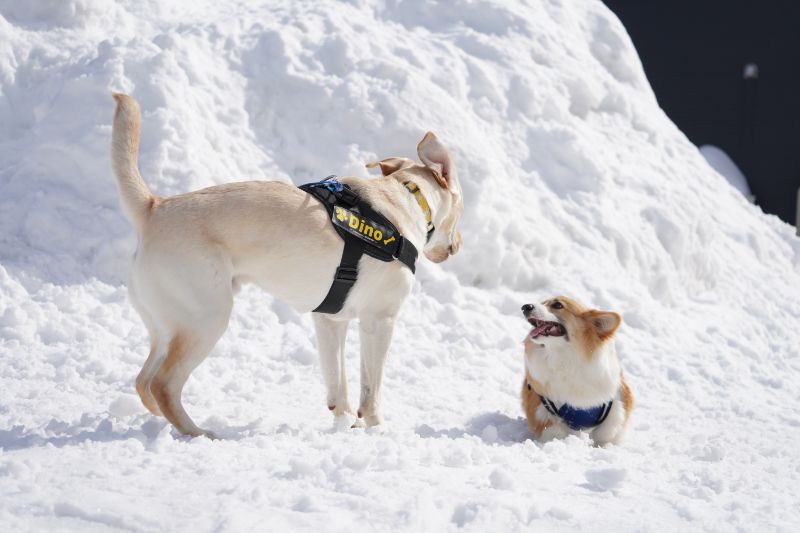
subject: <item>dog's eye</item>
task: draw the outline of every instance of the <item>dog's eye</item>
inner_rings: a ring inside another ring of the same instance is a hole
[[[551,303],[550,306],[553,309],[562,309],[563,307],[563,306],[559,301],[555,301]]]

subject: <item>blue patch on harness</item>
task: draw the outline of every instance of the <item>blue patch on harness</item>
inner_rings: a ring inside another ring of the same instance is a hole
[[[591,429],[603,423],[607,417],[613,404],[613,400],[599,406],[583,409],[574,407],[568,404],[563,404],[560,408],[556,408],[555,404],[547,398],[540,396],[542,402],[549,413],[562,419],[567,426],[576,431]]]

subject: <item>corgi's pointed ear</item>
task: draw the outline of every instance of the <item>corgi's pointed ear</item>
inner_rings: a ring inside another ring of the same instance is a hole
[[[378,161],[371,162],[366,164],[366,168],[373,168],[379,166],[381,171],[384,176],[387,176],[397,171],[414,165],[413,161],[407,158],[396,157],[393,157]]]
[[[584,313],[583,317],[595,331],[601,340],[605,340],[613,336],[621,324],[622,320],[619,314],[614,312],[606,311],[591,310]]]
[[[427,132],[418,145],[417,150],[420,159],[432,173],[441,187],[447,189],[452,181],[455,177],[451,154],[447,149],[432,132]]]

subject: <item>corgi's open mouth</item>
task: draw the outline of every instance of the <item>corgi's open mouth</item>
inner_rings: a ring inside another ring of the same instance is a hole
[[[540,336],[549,336],[554,337],[567,335],[566,329],[560,324],[556,322],[543,321],[532,317],[531,316],[528,320],[530,324],[534,326],[530,333],[530,338],[536,338]]]

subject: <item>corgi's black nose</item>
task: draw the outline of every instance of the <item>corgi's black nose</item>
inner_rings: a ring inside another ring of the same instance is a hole
[[[531,304],[524,304],[521,309],[523,313],[527,313],[526,314],[533,310],[534,306]]]

